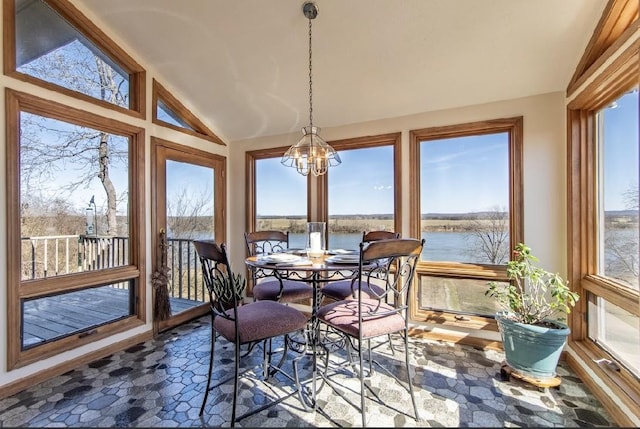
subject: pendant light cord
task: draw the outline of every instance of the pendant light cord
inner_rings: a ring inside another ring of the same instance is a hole
[[[313,103],[312,86],[312,20],[313,19],[309,18],[309,118],[310,128],[314,127],[313,126],[313,106],[312,101]]]

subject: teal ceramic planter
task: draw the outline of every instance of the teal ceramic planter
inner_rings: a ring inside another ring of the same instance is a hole
[[[518,323],[506,318],[507,312],[497,312],[496,317],[502,338],[506,362],[510,367],[524,375],[543,380],[555,377],[556,373],[556,367],[570,331],[569,327],[563,323],[553,322],[560,328],[556,329]]]

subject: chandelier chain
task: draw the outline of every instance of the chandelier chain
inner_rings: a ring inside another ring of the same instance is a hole
[[[309,117],[310,127],[314,126],[313,125],[313,109],[312,78],[312,20],[313,19],[309,18]]]

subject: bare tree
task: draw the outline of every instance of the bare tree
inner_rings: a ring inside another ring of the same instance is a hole
[[[467,239],[470,243],[468,248],[465,253],[471,256],[474,260],[480,262],[478,254],[484,256],[489,263],[494,264],[501,264],[507,261],[509,254],[509,215],[507,210],[498,206],[493,206],[489,211],[477,214],[475,219],[470,220],[467,235]]]
[[[128,190],[123,190],[119,196],[111,177],[111,169],[119,165],[126,167],[128,162],[128,142],[126,138],[32,114],[22,114],[21,119],[21,178],[23,189],[37,188],[47,183],[56,182],[64,170],[67,180],[58,184],[57,194],[52,199],[60,198],[82,187],[87,187],[94,178],[99,179],[105,192],[106,229],[102,232],[106,235],[118,234],[117,215],[117,202]],[[126,106],[128,97],[127,79],[118,73],[90,47],[86,46],[84,41],[76,40],[70,44],[21,66],[18,70],[121,106]],[[22,199],[28,198],[29,193],[23,191]]]
[[[211,213],[211,203],[213,196],[211,192],[203,189],[199,194],[195,194],[184,188],[172,195],[167,204],[167,238],[195,239],[202,235],[203,232],[212,232],[214,227],[213,222],[213,213]]]
[[[604,267],[606,275],[626,282],[637,288],[640,271],[639,266],[639,235],[638,226],[639,192],[638,183],[629,186],[622,194],[626,210],[632,210],[636,211],[635,216],[631,219],[623,219],[623,221],[610,221],[605,218],[605,226],[604,246],[605,256]]]

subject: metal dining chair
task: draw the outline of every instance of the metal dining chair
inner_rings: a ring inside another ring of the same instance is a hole
[[[322,289],[322,295],[330,300],[337,301],[348,299],[356,299],[357,284],[352,280],[342,280],[327,283]],[[376,230],[367,232],[363,230],[362,243],[368,243],[383,240],[400,238],[400,233],[380,230]],[[367,297],[374,295],[380,295],[384,292],[378,285],[365,283],[360,290]]]
[[[358,357],[358,367],[356,371],[360,382],[360,410],[362,417],[362,426],[366,427],[366,417],[363,354],[368,351],[369,374],[372,370],[373,362],[402,385],[398,377],[371,357],[371,339],[398,333],[403,337],[407,381],[405,387],[410,394],[416,420],[419,420],[418,412],[412,385],[408,351],[408,312],[411,288],[414,280],[415,269],[424,245],[424,240],[398,238],[360,244],[359,268],[355,278],[358,292],[366,284],[373,281],[382,281],[386,284],[381,295],[366,296],[362,293],[357,293],[357,299],[342,300],[320,307],[317,316],[320,322],[346,338],[345,346],[350,365],[356,369],[351,356],[356,353]],[[328,371],[329,357],[332,347],[325,347],[325,371],[322,377],[331,385],[330,375]],[[341,389],[333,389],[340,395]]]
[[[253,287],[252,291],[253,297],[256,301],[264,300],[277,301],[286,303],[295,302],[299,302],[312,299],[313,295],[313,288],[307,283],[298,281],[286,280],[281,281],[274,277],[272,271],[258,268],[253,268],[251,271]],[[260,254],[284,252],[289,246],[289,239],[288,232],[276,231],[256,231],[254,232],[245,232],[245,239],[248,256],[254,256]]]
[[[211,321],[211,341],[209,367],[206,388],[200,411],[202,416],[207,400],[209,391],[232,380],[234,381],[231,423],[232,427],[241,419],[270,407],[297,393],[304,408],[309,409],[303,397],[298,375],[297,363],[304,353],[292,360],[293,376],[283,372],[281,366],[288,351],[289,335],[296,332],[300,333],[296,338],[296,343],[306,342],[305,330],[307,325],[307,316],[295,308],[273,301],[258,301],[242,304],[245,282],[237,281],[238,277],[232,272],[224,243],[219,245],[212,241],[193,241],[202,267],[203,279],[209,294]],[[295,390],[290,394],[263,405],[236,418],[236,406],[238,395],[240,377],[249,370],[240,373],[240,345],[253,343],[263,342],[263,375],[265,379],[279,371],[295,383]],[[234,345],[234,375],[211,386],[213,366],[215,354],[215,344],[221,337]],[[278,365],[271,365],[271,339],[284,336],[283,356]]]

